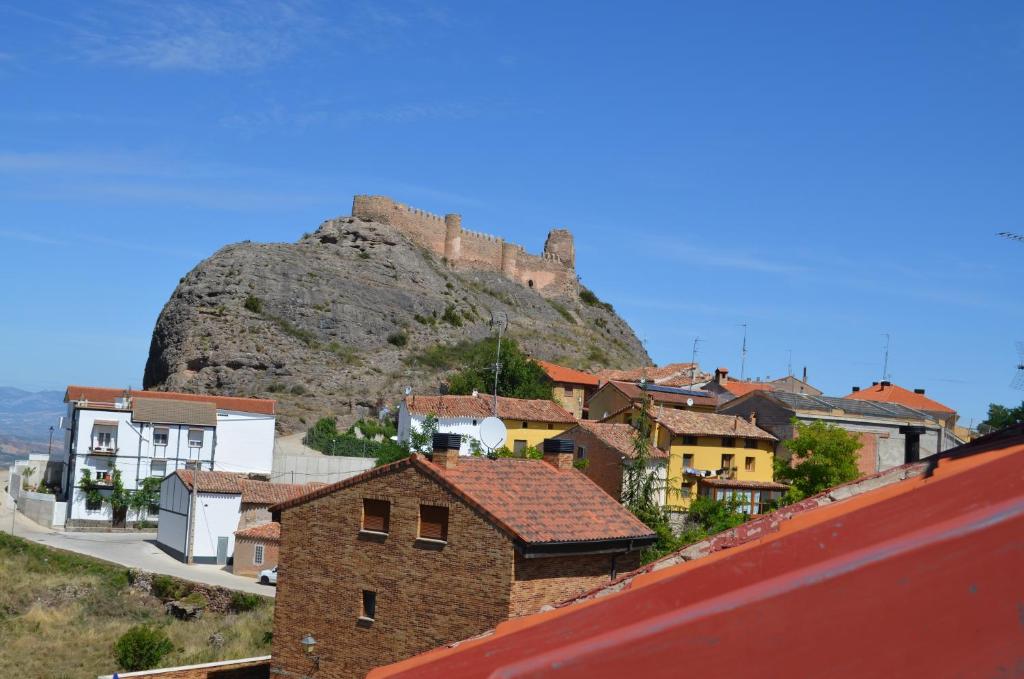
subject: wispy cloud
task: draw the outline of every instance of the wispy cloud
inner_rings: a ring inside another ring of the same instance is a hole
[[[731,244],[723,244],[715,248],[694,244],[677,238],[654,235],[649,242],[649,247],[644,249],[653,257],[664,260],[669,260],[697,267],[739,270],[757,273],[784,274],[808,274],[809,268],[791,261],[774,259],[765,255],[756,255],[742,251]]]
[[[192,260],[201,259],[204,255],[197,252],[178,249],[171,247],[157,246],[135,241],[84,235],[71,235],[64,237],[54,237],[41,235],[31,230],[0,229],[0,239],[13,240],[48,247],[76,247],[84,245],[93,245],[108,249],[152,253],[171,256],[176,256]]]
[[[30,231],[24,230],[0,229],[0,238],[25,242],[35,244],[51,246],[62,246],[67,244],[66,241],[39,235]]]

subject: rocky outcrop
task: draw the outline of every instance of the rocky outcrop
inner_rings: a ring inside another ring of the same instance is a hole
[[[437,392],[448,369],[437,356],[437,347],[492,335],[491,316],[507,314],[510,334],[533,356],[581,368],[630,367],[650,362],[631,328],[606,305],[584,302],[577,296],[549,299],[495,272],[453,269],[439,257],[413,244],[402,232],[389,225],[348,217],[328,221],[293,244],[239,243],[222,248],[183,277],[156,322],[144,378],[144,388],[273,397],[279,400],[279,426],[283,432],[298,430],[325,414],[337,415],[344,423],[396,403],[406,385],[420,392]]]

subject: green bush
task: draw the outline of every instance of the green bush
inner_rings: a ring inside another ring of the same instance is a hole
[[[290,393],[294,395],[303,395],[307,393],[307,389],[301,384],[296,384],[290,389]]]
[[[610,312],[614,312],[614,307],[610,304],[602,301],[591,291],[585,288],[581,288],[579,295],[580,298],[583,303],[589,306],[602,308]]]
[[[261,299],[255,296],[250,294],[246,299],[244,303],[244,308],[252,312],[259,314],[263,312],[263,303]]]
[[[257,594],[235,591],[232,594],[230,604],[232,611],[239,613],[254,610],[268,603],[265,598]]]
[[[463,325],[463,320],[459,313],[453,305],[448,305],[442,315],[441,319],[453,326],[460,327]]]
[[[174,650],[173,644],[162,629],[145,625],[140,625],[131,628],[120,637],[115,644],[114,649],[115,658],[122,669],[129,671],[135,671],[148,670],[157,667],[164,656]]]
[[[577,324],[576,318],[574,317],[564,305],[552,300],[548,300],[550,306],[556,310],[566,321],[572,324]]]
[[[397,347],[405,347],[408,341],[408,335],[403,331],[399,331],[389,335],[386,340],[391,344]]]
[[[332,341],[327,345],[326,350],[335,355],[345,364],[354,364],[359,362],[358,352],[351,347],[343,345],[336,341]]]
[[[153,579],[151,589],[152,593],[157,597],[163,600],[172,600],[179,599],[186,594],[187,588],[185,584],[167,575],[156,575]]]

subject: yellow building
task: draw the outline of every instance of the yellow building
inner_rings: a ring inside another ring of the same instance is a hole
[[[538,359],[534,359],[545,373],[552,386],[554,400],[578,419],[585,417],[587,403],[599,386],[599,379],[595,375]]]
[[[468,395],[411,395],[406,397],[399,407],[398,437],[401,442],[409,442],[412,430],[420,431],[422,423],[427,416],[437,417],[437,431],[463,435],[462,454],[471,454],[474,439],[489,448],[489,442],[481,440],[480,423],[494,413],[494,400],[492,396],[481,394]],[[507,428],[506,446],[518,453],[529,447],[541,448],[544,438],[554,438],[576,424],[578,419],[554,401],[543,399],[521,399],[497,397],[497,414]]]
[[[773,481],[773,461],[776,438],[747,420],[736,416],[658,408],[651,408],[654,425],[652,435],[657,446],[669,454],[666,506],[671,509],[685,510],[698,494],[719,499],[738,498],[743,502],[740,511],[755,514],[764,512],[770,503],[779,499],[787,487]]]

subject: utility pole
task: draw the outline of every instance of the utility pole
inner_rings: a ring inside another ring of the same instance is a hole
[[[52,425],[49,428],[49,433],[48,454],[48,458],[52,452],[52,443],[54,428]]]
[[[743,339],[741,353],[741,364],[740,379],[743,380],[745,376],[745,364],[747,353],[747,323],[740,324],[743,328]]]
[[[498,321],[492,312],[492,326],[497,324],[497,341],[496,360],[494,366],[495,374],[494,378],[493,399],[492,409],[494,418],[498,416],[498,407],[497,400],[498,385],[501,366],[500,357],[502,332],[508,329],[508,316],[503,312],[499,312],[503,318],[503,321]]]

